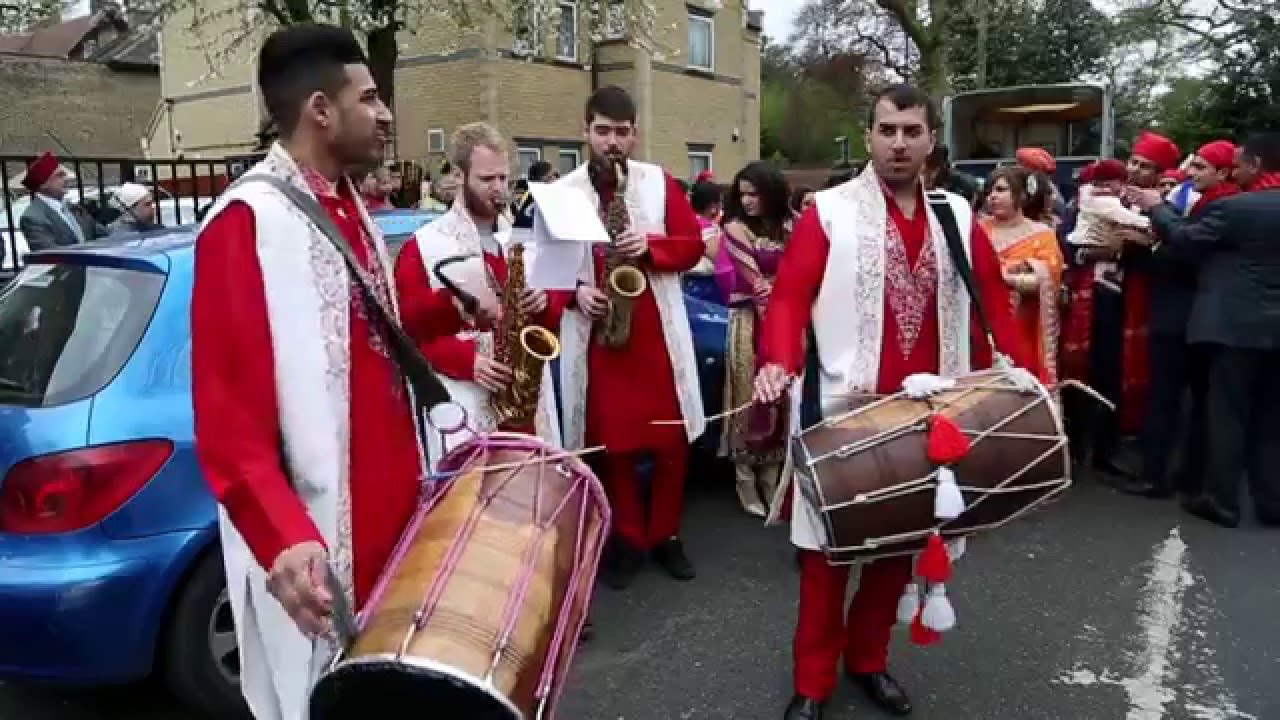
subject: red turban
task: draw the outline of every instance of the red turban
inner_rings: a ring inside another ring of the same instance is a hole
[[[695,184],[705,182],[713,182],[714,177],[712,172],[708,170],[703,170],[705,171],[700,172],[695,179]]]
[[[1093,167],[1091,181],[1101,183],[1123,181],[1127,179],[1127,170],[1125,164],[1118,160],[1113,158],[1109,158],[1096,162]]]
[[[1158,169],[1164,170],[1176,167],[1181,156],[1181,152],[1176,144],[1164,136],[1150,132],[1143,132],[1137,137],[1132,150],[1132,155],[1141,157],[1156,165]]]
[[[1202,160],[1217,169],[1232,168],[1235,164],[1235,147],[1231,142],[1224,140],[1218,140],[1203,145],[1196,153]]]
[[[1097,162],[1093,162],[1087,164],[1079,170],[1077,177],[1080,183],[1093,183]]]
[[[34,193],[50,179],[59,166],[56,156],[49,152],[46,152],[29,163],[23,179],[23,185],[30,191]]]
[[[1171,169],[1165,171],[1160,175],[1160,179],[1165,180],[1171,180],[1175,182],[1180,183],[1187,179],[1187,174],[1183,171],[1179,169]]]
[[[1052,156],[1044,149],[1037,147],[1025,147],[1017,150],[1014,157],[1018,163],[1028,170],[1051,174],[1056,168],[1056,163]]]

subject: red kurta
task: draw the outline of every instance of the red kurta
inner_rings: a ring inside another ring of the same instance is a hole
[[[657,304],[651,289],[647,289],[634,303],[630,341],[617,350],[602,347],[593,340],[588,351],[588,378],[586,426],[586,443],[590,446],[603,444],[611,454],[685,446],[687,442],[683,425],[656,425],[651,421],[678,421],[682,417],[677,397],[674,376]],[[654,273],[681,273],[692,269],[703,255],[704,247],[697,219],[681,187],[670,175],[666,175],[665,236],[653,235],[648,236],[650,251],[643,263]],[[602,246],[595,256],[596,285],[603,288],[604,256]],[[601,206],[606,207],[613,197],[612,187],[599,189]]]
[[[475,340],[451,335],[425,339],[419,342],[420,349],[435,368],[448,377],[462,381],[473,381],[476,346]],[[424,292],[432,292],[427,272],[423,265],[421,252],[416,241],[410,241],[402,249],[396,262],[395,275],[396,287],[402,302]],[[558,333],[561,315],[569,296],[564,293],[548,293],[548,307],[534,318],[532,322]],[[505,287],[508,275],[506,259],[501,255],[485,252],[484,260],[495,282],[501,287]]]
[[[197,451],[206,480],[262,567],[269,569],[282,551],[304,541],[324,541],[281,465],[282,452],[272,344],[261,267],[257,256],[253,213],[247,204],[235,202],[214,218],[198,237],[192,307],[193,397]],[[418,446],[403,380],[380,335],[374,332],[353,284],[350,315],[350,478],[354,587],[357,606],[363,605],[418,502],[420,487]],[[324,210],[338,226],[364,268],[375,277],[385,296],[387,283],[372,257],[372,244],[361,223],[357,205],[348,194],[334,195],[323,178],[305,173]],[[422,293],[401,305],[402,324],[415,336],[457,333],[461,320],[449,297],[443,293]]]
[[[845,611],[849,566],[831,566],[820,552],[801,552],[801,586],[793,652],[795,693],[823,702],[834,692],[840,658],[851,673],[884,673],[898,600],[912,573],[912,558],[904,556],[873,561],[862,568],[857,591]],[[904,252],[896,256],[906,267],[893,267],[895,253],[886,253],[883,341],[875,393],[895,393],[910,373],[938,373],[940,348],[936,285],[918,280],[929,274],[913,272],[926,248],[928,225],[923,194],[918,197],[915,214],[907,219],[886,189],[885,195],[889,219],[900,233]],[[804,338],[825,272],[830,243],[813,206],[798,221],[783,256],[763,323],[761,363],[777,363],[794,374],[802,370],[805,361]],[[1008,290],[1001,277],[999,260],[984,231],[975,222],[971,231],[971,264],[997,346],[1017,364],[1038,373],[1018,339]],[[973,369],[989,367],[993,356],[975,312],[970,320]],[[902,315],[902,323],[918,329],[913,340],[904,344],[897,307],[920,307],[919,317]],[[895,275],[915,279],[908,290],[890,280]],[[914,304],[902,294],[917,293]]]
[[[797,223],[782,259],[764,321],[762,363],[776,363],[795,374],[804,368],[804,336],[825,271],[829,244],[815,208],[808,209]],[[903,354],[898,321],[890,297],[892,285],[887,282],[883,309],[884,329],[876,393],[897,393],[907,375],[939,372],[939,334],[936,287],[930,289],[923,305],[917,339]],[[1018,339],[1007,286],[1003,282],[998,258],[984,230],[976,222],[972,226],[970,248],[974,277],[998,347],[1019,366],[1039,374],[1039,363],[1027,355]],[[914,268],[924,247],[928,226],[923,195],[918,200],[917,212],[907,219],[890,194],[885,192],[890,222],[894,223],[903,240],[907,263]],[[979,369],[991,366],[992,355],[975,310],[970,321],[972,368]]]

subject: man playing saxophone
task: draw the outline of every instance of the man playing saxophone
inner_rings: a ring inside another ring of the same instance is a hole
[[[659,166],[630,160],[636,145],[636,108],[627,93],[618,87],[604,87],[590,96],[584,112],[590,161],[557,182],[581,190],[596,203],[613,242],[593,249],[580,271],[578,288],[570,293],[561,328],[561,386],[566,448],[605,446],[605,455],[596,458],[597,471],[611,499],[614,535],[604,569],[605,582],[618,589],[628,585],[649,553],[675,579],[690,580],[695,574],[678,537],[689,443],[705,430],[694,350],[680,286],[680,273],[691,269],[704,253],[698,222],[679,184]],[[649,506],[645,507],[637,465],[644,454],[654,459]],[[609,270],[619,281],[610,289]]]
[[[521,247],[510,243],[504,248],[502,242],[512,234],[506,214],[509,159],[506,142],[496,129],[485,123],[472,123],[458,128],[451,137],[450,162],[462,173],[461,187],[449,212],[419,230],[398,256],[395,271],[397,291],[403,296],[442,287],[441,274],[470,292],[492,292],[503,300],[504,319],[498,331],[468,331],[423,343],[420,349],[441,375],[453,399],[465,409],[470,429],[483,433],[499,429],[536,435],[556,446],[560,445],[559,419],[547,360],[559,352],[555,334],[566,297],[549,298],[547,291],[528,287],[524,274]],[[453,444],[466,438],[466,433],[453,436],[446,447],[436,432],[428,433],[430,459],[433,465]],[[437,265],[443,260],[463,256],[469,259],[436,271]],[[525,343],[528,353],[516,352],[519,343]],[[514,268],[508,264],[508,258],[515,258]],[[515,368],[510,358],[521,360]]]

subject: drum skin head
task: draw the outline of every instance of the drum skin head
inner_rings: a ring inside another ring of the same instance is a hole
[[[524,720],[520,712],[494,691],[478,684],[474,679],[460,676],[447,667],[436,667],[414,658],[399,660],[389,658],[359,658],[341,664],[319,680],[311,695],[309,720],[362,720],[372,717],[384,717],[383,713],[393,710],[406,716],[446,720]]]

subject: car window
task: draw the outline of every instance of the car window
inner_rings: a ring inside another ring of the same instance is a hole
[[[50,407],[78,400],[100,391],[119,371],[132,354],[149,323],[165,282],[164,274],[120,268],[66,263],[28,265],[0,295],[0,403],[33,407]]]

